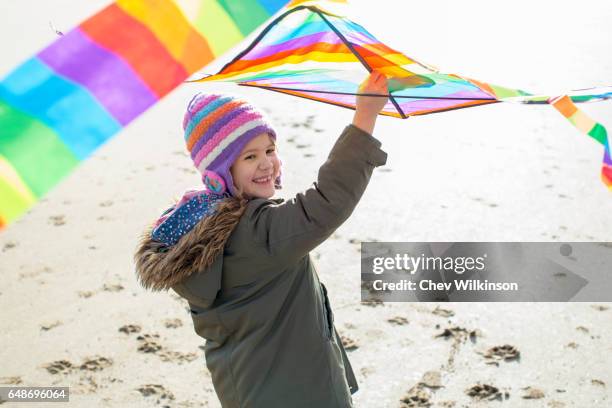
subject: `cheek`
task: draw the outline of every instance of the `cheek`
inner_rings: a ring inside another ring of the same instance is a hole
[[[274,166],[277,174],[279,173],[282,166],[282,162],[278,156],[275,156],[274,162]]]
[[[248,166],[246,166],[241,163],[241,164],[233,166],[231,173],[235,184],[237,183],[240,185],[246,182],[248,175]]]

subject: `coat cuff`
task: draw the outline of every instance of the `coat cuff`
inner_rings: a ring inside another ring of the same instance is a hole
[[[385,165],[387,160],[387,153],[381,149],[382,143],[369,133],[351,124],[344,129],[347,139],[351,139],[349,143],[356,146],[360,150],[367,152],[367,162],[376,167]]]

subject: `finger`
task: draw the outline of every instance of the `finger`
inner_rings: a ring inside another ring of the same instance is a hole
[[[385,75],[379,72],[375,79],[375,84],[378,85],[383,85],[385,82],[386,84],[386,79],[387,79]]]

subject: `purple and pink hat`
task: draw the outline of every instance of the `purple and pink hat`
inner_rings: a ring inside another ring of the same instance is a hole
[[[210,94],[197,93],[192,99],[189,104],[183,120],[183,126],[187,148],[190,153],[196,167],[202,176],[202,180],[208,190],[217,194],[228,192],[232,195],[237,194],[230,171],[230,168],[246,144],[255,137],[263,133],[267,133],[276,141],[276,134],[261,112],[244,100],[230,95]],[[275,188],[281,188],[280,175],[275,181]]]

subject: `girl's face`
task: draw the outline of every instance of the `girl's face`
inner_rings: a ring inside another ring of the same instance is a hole
[[[245,146],[240,154],[233,164],[230,169],[234,184],[237,189],[242,189],[243,194],[250,198],[269,198],[273,196],[275,192],[274,183],[275,179],[280,175],[280,162],[277,155],[275,142],[267,133],[263,133],[254,138]]]

